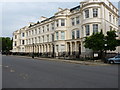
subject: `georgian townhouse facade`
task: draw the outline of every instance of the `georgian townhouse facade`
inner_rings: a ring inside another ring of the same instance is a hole
[[[19,30],[15,31],[13,34],[13,52],[21,52],[32,53],[33,51],[37,53],[42,53],[51,52],[56,53],[56,55],[60,52],[67,52],[70,54],[72,54],[74,52],[78,52],[79,55],[86,55],[91,53],[93,51],[89,49],[84,47],[84,43],[83,42],[85,38],[86,37],[91,35],[94,33],[100,32],[102,30],[105,35],[107,31],[114,30],[117,32],[119,32],[118,25],[118,10],[112,3],[107,0],[86,0],[82,2],[80,2],[80,5],[70,9],[65,9],[59,8],[57,12],[52,17],[48,18],[42,16],[41,19],[41,21],[39,21],[36,23],[31,23],[27,26],[24,27]],[[118,48],[117,49],[115,52],[119,52]]]

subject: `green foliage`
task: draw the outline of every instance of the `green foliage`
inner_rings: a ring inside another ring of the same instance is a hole
[[[2,49],[2,38],[0,36],[0,52]]]
[[[104,34],[102,32],[91,35],[93,36],[87,37],[86,38],[84,42],[86,44],[84,45],[85,47],[93,50],[94,51],[103,51],[108,50],[112,51],[116,50],[116,47],[119,46],[120,46],[120,40],[118,40],[116,39],[117,35],[116,35],[115,31],[108,31],[107,34],[107,36],[104,36]],[[105,45],[106,43],[106,47]]]
[[[113,51],[117,49],[116,48],[118,45],[118,40],[116,40],[117,35],[116,35],[115,31],[109,31],[108,33],[107,31],[107,36],[105,36],[107,46],[106,49],[107,50]]]
[[[93,50],[94,51],[99,51],[103,50],[104,46],[104,36],[102,32],[94,34],[92,36],[88,37],[87,36],[84,42],[85,44],[85,47]]]
[[[0,43],[1,41],[0,46],[1,48],[2,46],[2,51],[7,51],[12,50],[12,40],[8,37],[0,37]]]

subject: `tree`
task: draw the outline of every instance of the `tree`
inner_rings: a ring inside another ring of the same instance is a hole
[[[93,50],[94,51],[102,51],[104,48],[104,36],[102,32],[94,34],[92,36],[88,37],[87,36],[84,42],[86,44],[84,45],[85,47]]]
[[[8,37],[0,37],[0,38],[2,41],[2,51],[4,52],[12,50],[12,40]]]
[[[2,38],[0,36],[0,52],[2,49]]]
[[[119,37],[117,36],[115,31],[108,31],[107,33],[107,37],[106,35],[105,38],[106,42],[105,42],[107,45],[106,50],[108,50],[112,51],[116,50],[116,47],[120,45],[119,42],[119,40],[116,40],[116,37]]]
[[[85,46],[84,44],[85,48],[93,49],[91,50],[95,51],[100,52],[100,56],[102,59],[103,55],[103,51],[104,52],[107,50],[113,51],[117,49],[115,48],[120,45],[120,43],[119,45],[120,41],[116,39],[117,35],[116,35],[115,31],[109,31],[107,32],[107,36],[103,36],[105,35],[102,33],[102,31],[99,33],[97,33],[92,35],[88,37],[87,36],[84,42]]]

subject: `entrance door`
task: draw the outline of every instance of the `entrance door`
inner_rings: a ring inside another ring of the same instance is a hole
[[[52,56],[53,58],[55,53],[54,44],[53,46],[53,52]]]
[[[81,53],[81,45],[79,43],[79,56]]]

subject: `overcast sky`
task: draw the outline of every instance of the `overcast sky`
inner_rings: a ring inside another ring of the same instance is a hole
[[[2,18],[2,36],[5,36],[12,37],[13,30],[14,31],[15,31],[27,25],[28,25],[29,22],[37,22],[40,18],[42,16],[49,17],[53,16],[56,11],[57,13],[57,9],[58,7],[65,8],[69,8],[69,9],[78,5],[79,5],[79,2],[6,2],[2,3],[2,12],[1,11],[0,9],[0,14],[1,12],[2,14],[2,16],[0,15]],[[112,3],[117,7],[117,2]],[[1,2],[0,5],[1,7]],[[1,21],[1,18],[0,19]]]

